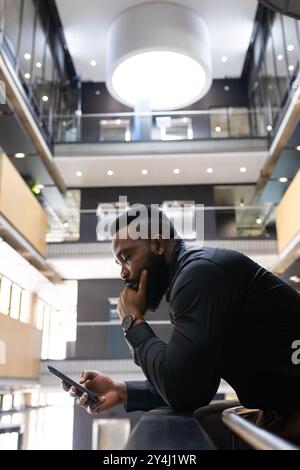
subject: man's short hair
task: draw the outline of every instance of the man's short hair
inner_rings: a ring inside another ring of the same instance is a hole
[[[120,231],[123,227],[129,227],[129,237],[135,239],[150,239],[157,235],[160,235],[167,239],[173,240],[182,238],[177,233],[172,221],[166,216],[166,214],[155,205],[148,205],[136,204],[131,206],[129,210],[117,217],[111,228],[111,235],[114,236],[116,232]]]

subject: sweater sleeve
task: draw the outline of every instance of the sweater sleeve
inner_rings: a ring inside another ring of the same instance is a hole
[[[168,406],[166,402],[162,398],[156,391],[149,381],[127,381],[125,382],[127,389],[127,404],[124,409],[128,412],[141,410],[142,411],[148,411],[152,409],[164,406]]]
[[[127,333],[126,340],[133,349],[138,362],[146,376],[162,399],[175,411],[192,411],[199,407],[207,405],[213,398],[218,388],[220,380],[220,367],[221,353],[231,321],[236,297],[236,289],[231,280],[219,267],[209,260],[204,260],[189,265],[177,278],[171,292],[170,304],[173,320],[173,330],[170,341],[166,344],[157,337],[149,325],[145,322],[138,324]]]

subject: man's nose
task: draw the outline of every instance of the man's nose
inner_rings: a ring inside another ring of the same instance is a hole
[[[121,277],[124,281],[125,280],[130,277],[130,273],[128,269],[124,266],[123,268],[122,266],[121,273]]]

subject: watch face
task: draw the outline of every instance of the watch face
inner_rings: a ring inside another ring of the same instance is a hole
[[[128,330],[131,326],[133,322],[133,317],[131,315],[127,315],[123,318],[122,325],[123,329],[127,332]]]

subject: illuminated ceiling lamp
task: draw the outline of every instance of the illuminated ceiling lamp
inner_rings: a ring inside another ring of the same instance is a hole
[[[210,38],[208,27],[202,18],[194,10],[172,3],[153,2],[135,6],[125,11],[112,22],[107,33],[106,82],[108,89],[112,96],[125,105],[136,108],[139,102],[147,102],[150,109],[158,111],[185,107],[197,101],[207,93],[211,85],[212,79],[212,72]]]

